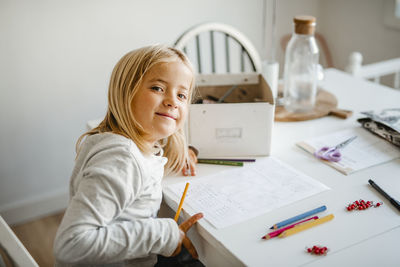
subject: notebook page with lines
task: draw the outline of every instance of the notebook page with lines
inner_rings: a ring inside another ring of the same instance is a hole
[[[223,228],[257,216],[329,189],[328,187],[316,180],[296,170],[288,165],[273,157],[260,158],[254,163],[245,163],[245,167],[237,167],[197,179],[191,180],[189,189],[187,193],[184,206],[188,204],[194,211],[203,213],[205,219],[211,223],[215,228]],[[166,188],[179,197],[182,193],[185,186],[185,182],[170,185]]]

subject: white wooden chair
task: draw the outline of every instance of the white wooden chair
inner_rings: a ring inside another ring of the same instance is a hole
[[[381,77],[391,75],[393,76],[393,85],[392,87],[396,89],[400,89],[400,58],[396,58],[379,62],[374,63],[365,65],[362,65],[363,58],[361,53],[357,52],[353,52],[349,58],[349,62],[345,70],[349,73],[354,75],[354,76],[374,81],[374,82],[379,83],[381,82]]]
[[[221,73],[261,72],[261,59],[256,49],[246,36],[232,26],[214,22],[197,25],[192,27],[182,34],[176,41],[174,46],[178,49],[183,50],[187,55],[193,64],[198,73],[202,74]]]
[[[30,254],[14,233],[8,225],[0,215],[0,266],[9,266],[38,267],[38,265]]]

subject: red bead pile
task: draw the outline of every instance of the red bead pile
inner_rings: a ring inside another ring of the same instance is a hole
[[[318,255],[326,255],[328,250],[328,248],[324,246],[324,247],[314,245],[312,248],[308,248],[306,249],[308,253]]]
[[[373,201],[365,201],[361,199],[356,201],[355,201],[352,203],[347,205],[346,209],[349,211],[356,210],[365,210],[371,207],[375,207],[375,208],[380,206],[384,203],[380,202],[379,202],[375,204],[374,205]]]

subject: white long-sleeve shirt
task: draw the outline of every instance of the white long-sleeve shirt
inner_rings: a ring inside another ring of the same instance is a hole
[[[112,262],[112,266],[153,266],[156,262],[156,254],[167,256],[171,255],[177,247],[180,235],[178,226],[174,220],[156,218],[162,198],[161,180],[163,176],[163,168],[167,159],[160,156],[144,156],[133,141],[120,135],[109,133],[103,133],[87,137],[82,144],[70,181],[70,200],[69,204],[55,238],[54,249],[57,266],[71,266],[77,264],[108,264]]]

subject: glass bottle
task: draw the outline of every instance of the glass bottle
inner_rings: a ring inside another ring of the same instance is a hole
[[[294,22],[294,29],[293,34],[287,46],[285,55],[284,76],[284,101],[285,109],[291,112],[297,113],[308,112],[314,109],[317,90],[319,51],[314,35],[316,22],[316,18],[311,16],[295,16],[293,20]]]

